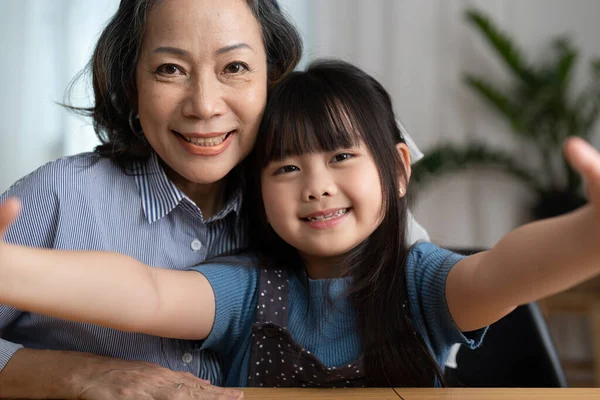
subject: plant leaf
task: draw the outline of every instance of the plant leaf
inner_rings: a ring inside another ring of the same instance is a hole
[[[572,75],[573,67],[575,66],[578,56],[578,52],[571,44],[570,40],[566,37],[559,37],[553,40],[552,46],[558,54],[556,63],[554,67],[554,82],[564,87],[568,86]]]
[[[512,101],[507,95],[493,85],[478,77],[471,75],[465,75],[465,83],[489,105],[495,110],[508,119],[514,132],[518,136],[531,136],[531,132],[528,131],[523,123],[520,113],[521,113],[519,106]]]
[[[509,68],[512,73],[527,84],[535,83],[537,79],[535,71],[530,68],[522,52],[508,35],[502,31],[483,13],[474,9],[468,9],[465,13],[468,22],[475,26]]]

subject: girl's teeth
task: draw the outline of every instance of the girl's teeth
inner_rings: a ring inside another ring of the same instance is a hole
[[[199,146],[203,146],[207,147],[214,146],[221,144],[227,137],[228,133],[225,134],[220,136],[209,138],[190,138],[183,136],[184,139],[188,142]]]
[[[308,219],[310,222],[328,220],[336,218],[344,214],[349,210],[347,209],[342,209],[333,213],[325,215],[322,215],[314,217],[309,217]]]

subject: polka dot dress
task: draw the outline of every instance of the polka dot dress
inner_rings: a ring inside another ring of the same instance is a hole
[[[253,326],[251,352],[248,381],[248,386],[253,387],[360,387],[364,386],[364,371],[362,357],[354,362],[340,367],[328,368],[315,356],[305,349],[294,340],[287,328],[288,316],[289,284],[286,270],[280,270],[260,269],[260,276],[259,297],[256,312],[256,321]]]

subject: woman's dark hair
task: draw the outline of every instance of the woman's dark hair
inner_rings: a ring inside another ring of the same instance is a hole
[[[345,255],[342,267],[352,281],[349,295],[357,313],[363,344],[367,386],[430,386],[443,382],[442,373],[421,336],[417,334],[410,315],[410,307],[402,307],[408,303],[405,269],[408,251],[406,242],[407,206],[406,196],[401,198],[398,194],[400,179],[406,180],[406,174],[396,147],[403,139],[395,119],[390,96],[376,80],[356,67],[340,61],[320,61],[310,65],[305,72],[292,72],[274,87],[269,97],[254,150],[245,165],[248,186],[245,201],[252,231],[250,248],[258,252],[265,267],[287,265],[301,272],[304,267],[296,249],[285,242],[275,233],[266,220],[260,189],[260,171],[272,161],[280,160],[287,156],[348,148],[362,140],[370,151],[376,164],[382,184],[382,222],[369,238]]]
[[[157,4],[165,0],[121,0],[119,8],[101,34],[97,43],[92,57],[85,70],[76,77],[70,86],[67,93],[71,91],[75,83],[87,72],[91,72],[94,96],[94,105],[89,108],[66,106],[72,110],[92,118],[95,131],[101,143],[95,150],[100,155],[114,160],[123,168],[127,167],[131,161],[147,159],[152,149],[140,132],[139,122],[132,118],[137,111],[136,67],[149,12]],[[248,5],[261,26],[263,41],[266,50],[268,71],[268,81],[271,86],[294,69],[302,55],[302,41],[298,32],[281,11],[276,0],[247,0]]]

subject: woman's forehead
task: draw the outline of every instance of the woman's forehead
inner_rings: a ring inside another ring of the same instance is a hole
[[[181,48],[192,53],[216,53],[221,49],[244,43],[252,50],[256,52],[264,52],[260,25],[254,16],[246,0],[165,0],[156,4],[150,11],[144,36],[144,46],[146,51],[151,51],[159,47],[170,47]]]

